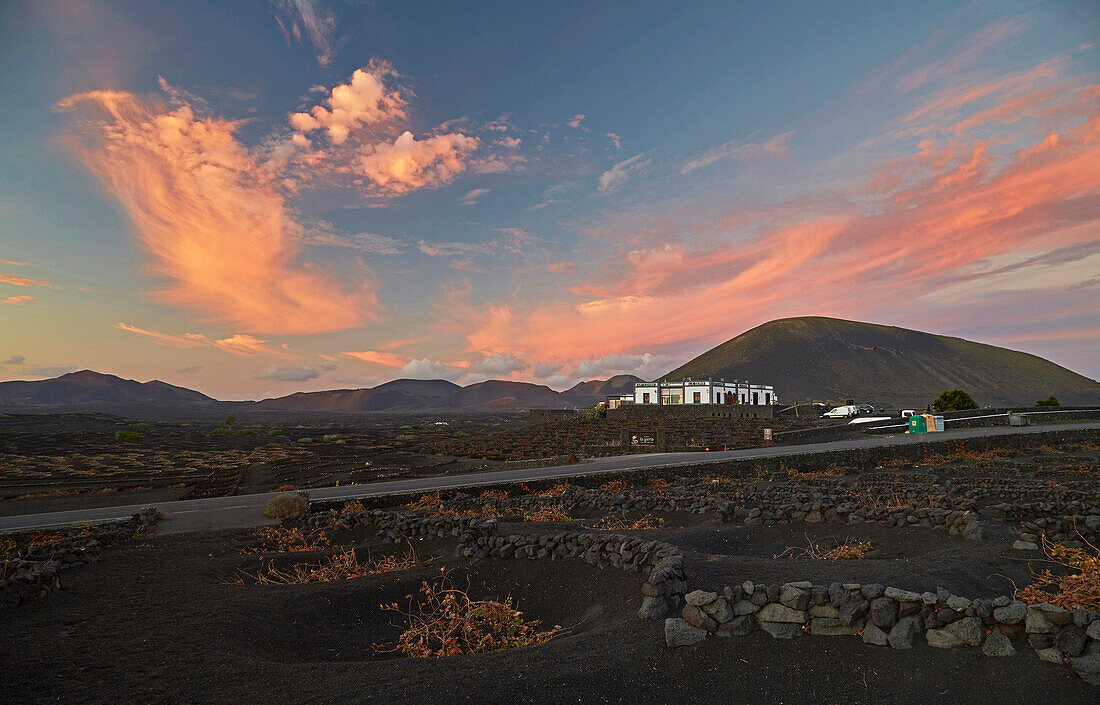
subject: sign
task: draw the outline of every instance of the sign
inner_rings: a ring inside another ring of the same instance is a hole
[[[763,436],[765,441],[773,441],[773,429],[769,428],[765,428],[763,431]]]
[[[631,445],[656,445],[656,440],[655,436],[648,434],[633,434],[631,437]]]

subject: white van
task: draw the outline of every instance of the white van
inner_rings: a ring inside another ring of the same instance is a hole
[[[860,413],[858,407],[855,405],[845,405],[834,408],[822,415],[822,418],[846,418],[858,415]]]

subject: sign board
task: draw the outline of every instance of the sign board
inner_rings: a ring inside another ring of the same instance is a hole
[[[656,439],[654,435],[650,434],[633,434],[631,437],[631,445],[656,445]]]
[[[763,436],[765,441],[773,441],[773,429],[769,428],[765,428],[763,431]]]

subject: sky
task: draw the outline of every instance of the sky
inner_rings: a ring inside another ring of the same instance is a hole
[[[0,359],[0,379],[39,379],[86,368],[140,380],[159,379],[225,399],[255,399],[301,391],[370,386],[401,377],[450,379],[464,385],[498,377],[567,388],[578,381],[629,372],[651,380],[729,338],[776,317],[822,315],[914,328],[1033,352],[1095,379],[1100,371],[1100,5],[1088,0],[941,2],[366,2],[310,0],[169,3],[38,0],[0,3]]]

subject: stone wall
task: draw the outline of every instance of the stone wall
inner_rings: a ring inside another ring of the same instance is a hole
[[[713,592],[697,590],[686,594],[681,616],[665,619],[665,643],[672,648],[701,642],[710,636],[725,637],[742,636],[758,629],[775,638],[790,639],[809,635],[859,637],[864,644],[907,650],[920,640],[935,648],[976,648],[989,657],[1009,656],[1029,646],[1042,660],[1067,664],[1078,675],[1093,685],[1100,685],[1100,614],[1089,610],[1068,611],[1050,604],[1028,605],[1006,596],[982,600],[956,596],[944,591],[917,593],[877,584],[835,583],[825,586],[803,581],[769,586],[748,581]]]
[[[40,545],[24,545],[0,562],[0,608],[15,605],[46,596],[61,589],[60,573],[64,570],[99,560],[102,548],[131,540],[138,533],[146,530],[156,519],[155,508],[147,508],[130,519],[98,525],[86,533],[64,538]],[[26,536],[22,534],[8,534],[18,543],[25,543]]]

